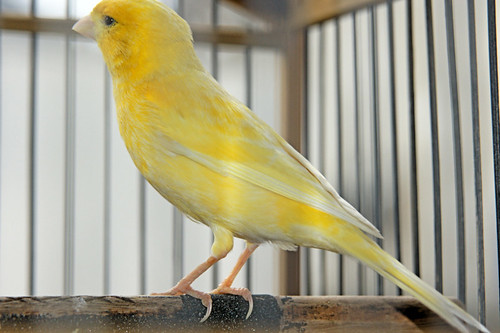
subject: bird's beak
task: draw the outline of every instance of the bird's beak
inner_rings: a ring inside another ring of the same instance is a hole
[[[90,15],[87,15],[75,23],[72,28],[73,30],[86,37],[91,38],[95,40],[95,33],[94,24]]]

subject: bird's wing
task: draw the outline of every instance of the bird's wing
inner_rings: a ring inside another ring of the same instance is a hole
[[[317,181],[315,188],[321,187],[322,190],[327,192],[333,199],[333,203],[331,200],[329,206],[336,211],[333,215],[340,217],[356,226],[362,230],[378,238],[383,238],[378,229],[345,200],[341,197],[333,187],[326,179],[311,163],[280,137],[276,139],[280,141],[282,148],[294,159],[314,177]],[[339,209],[345,212],[345,214],[338,214]]]
[[[200,96],[190,110],[210,106],[209,108],[199,112],[191,111],[181,117],[174,117],[163,122],[169,124],[169,130],[161,130],[163,146],[171,152],[184,156],[216,172],[241,179],[293,200],[297,201],[347,221],[373,236],[382,237],[379,231],[364,217],[338,194],[323,176],[301,155],[267,125],[243,105],[231,98],[219,99],[215,101],[209,96],[206,101]],[[185,106],[179,109],[187,110]]]
[[[270,169],[265,161],[253,166],[235,160],[231,161],[220,159],[186,147],[175,141],[169,140],[169,150],[177,154],[182,155],[216,172],[226,175],[236,177],[293,200],[303,203],[324,212],[340,218],[353,224],[362,230],[374,236],[381,238],[380,232],[365,218],[336,192],[323,176],[301,155],[285,142],[281,142],[281,153],[289,154],[284,159],[294,159],[294,163],[284,160],[274,166],[275,170]],[[276,177],[275,171],[279,172],[283,175],[293,176],[293,179],[282,179],[286,177]],[[295,186],[297,182],[303,181],[308,186]],[[304,170],[311,175],[304,177]],[[316,181],[310,181],[312,176]],[[276,152],[277,147],[271,149]]]

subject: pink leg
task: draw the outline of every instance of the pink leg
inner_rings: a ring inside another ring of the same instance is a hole
[[[206,293],[192,289],[191,284],[195,280],[202,274],[212,266],[220,260],[211,255],[206,261],[198,266],[190,273],[183,278],[172,288],[166,292],[160,293],[154,293],[151,295],[166,295],[175,296],[185,294],[192,296],[201,300],[203,305],[207,308],[207,312],[200,322],[204,322],[209,316],[211,312],[212,306],[212,301],[210,295]]]
[[[243,266],[251,255],[256,249],[260,245],[256,244],[247,243],[247,246],[240,256],[236,264],[231,272],[217,288],[210,293],[217,294],[229,294],[238,295],[242,296],[245,300],[249,302],[249,309],[246,316],[246,320],[251,315],[253,308],[253,301],[251,293],[247,288],[232,288],[231,286],[235,278]]]

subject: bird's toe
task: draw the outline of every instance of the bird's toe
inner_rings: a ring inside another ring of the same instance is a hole
[[[222,285],[221,285],[210,293],[215,294],[227,294],[238,295],[244,298],[249,304],[249,306],[245,319],[249,318],[253,310],[253,300],[252,295],[249,289],[245,288],[235,288],[229,287]]]

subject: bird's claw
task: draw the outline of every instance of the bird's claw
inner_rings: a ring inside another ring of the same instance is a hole
[[[227,294],[238,295],[242,297],[249,303],[249,307],[246,315],[245,320],[248,319],[253,311],[253,300],[251,292],[246,288],[233,288],[221,285],[219,287],[211,292],[211,294]]]
[[[204,316],[200,321],[201,323],[207,320],[211,314],[212,308],[212,300],[210,294],[192,289],[191,285],[177,285],[171,289],[166,292],[160,293],[153,293],[152,296],[176,296],[186,294],[196,298],[200,299],[202,303],[207,309],[207,310]]]
[[[189,295],[196,298],[200,299],[202,303],[206,308],[206,313],[200,321],[201,324],[206,321],[209,317],[212,311],[212,303],[211,294],[227,294],[238,295],[244,298],[248,302],[249,306],[245,319],[249,318],[253,310],[253,300],[251,292],[246,288],[233,288],[221,285],[210,293],[203,292],[192,289],[191,286],[177,285],[171,289],[166,292],[160,293],[154,293],[151,295],[174,296],[185,294]]]
[[[209,317],[211,313],[212,309],[212,300],[209,294],[205,294],[208,296],[208,299],[201,299],[202,303],[206,308],[207,309],[205,314],[203,318],[200,321],[200,323],[202,323],[206,321]]]

